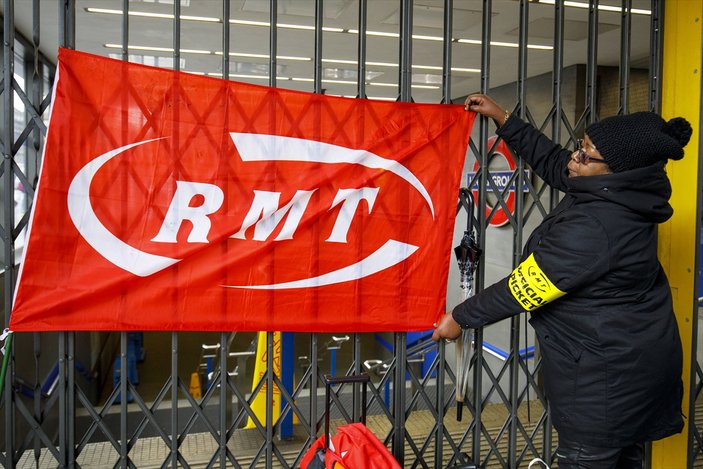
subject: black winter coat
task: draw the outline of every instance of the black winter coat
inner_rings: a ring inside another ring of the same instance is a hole
[[[589,445],[607,447],[624,447],[637,442],[656,440],[681,431],[682,352],[668,281],[657,257],[657,225],[671,217],[673,211],[668,202],[671,186],[662,164],[613,174],[569,178],[566,166],[572,153],[554,143],[532,126],[513,116],[499,130],[499,134],[533,169],[545,182],[566,193],[562,200],[533,232],[525,245],[522,262],[512,274],[453,309],[453,317],[463,327],[477,328],[526,311],[531,311],[531,323],[537,335],[543,362],[544,389],[549,403],[554,425],[561,438]]]

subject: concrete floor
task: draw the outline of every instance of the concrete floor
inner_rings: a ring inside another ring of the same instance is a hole
[[[244,467],[266,468],[264,455],[254,463],[264,441],[257,429],[234,431],[227,445],[238,464]],[[187,436],[179,447],[180,454],[190,467],[197,468],[205,467],[212,461],[218,461],[218,443],[210,433],[194,433]],[[139,439],[129,452],[129,457],[137,468],[146,469],[161,467],[169,456],[169,449],[160,437]],[[76,460],[84,468],[106,469],[113,468],[118,459],[118,451],[108,442],[87,444]],[[406,424],[406,430],[411,439],[420,447],[434,427],[434,418],[429,410],[411,412]],[[490,405],[484,410],[482,417],[488,434],[496,440],[501,428],[508,416],[504,406]],[[305,442],[304,432],[297,431],[292,439],[274,443],[287,465],[292,465]],[[47,450],[43,450],[37,462],[30,452],[25,453],[17,467],[21,469],[56,467],[56,462]],[[465,417],[463,422],[457,422],[451,409],[444,420],[447,431],[455,443],[459,442],[467,430],[469,418]],[[367,426],[382,440],[388,435],[392,425],[385,416],[374,415],[368,417]],[[542,410],[537,402],[531,405],[532,417],[528,422],[526,405],[521,407],[518,416],[528,434],[532,432]],[[424,453],[426,462],[431,468],[434,464],[434,441],[431,440]],[[490,469],[502,467],[495,455],[485,461],[485,468]],[[452,453],[448,444],[444,446],[442,468],[448,464]],[[506,453],[507,436],[504,435],[496,444],[502,454]],[[415,459],[412,449],[406,444],[406,459],[409,463]],[[524,438],[518,433],[518,452],[525,447]],[[336,420],[331,423],[332,432],[345,421]],[[489,450],[488,444],[483,440],[481,454],[486,455]],[[533,443],[539,449],[542,445],[542,437],[538,436]],[[526,456],[520,467],[526,467],[532,458]],[[274,456],[273,468],[284,467]],[[462,447],[470,448],[470,438]],[[556,445],[556,435],[553,435],[553,445]],[[226,467],[233,467],[229,461]],[[214,465],[219,468],[219,461]]]

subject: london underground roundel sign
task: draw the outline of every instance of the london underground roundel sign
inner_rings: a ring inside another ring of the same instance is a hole
[[[512,153],[503,140],[501,140],[496,144],[497,136],[491,136],[487,143],[487,148],[494,148],[489,156],[489,177],[493,182],[500,193],[502,193],[510,181],[517,167]],[[488,223],[492,226],[499,227],[504,225],[508,222],[509,217],[502,205],[497,200],[492,204],[488,201],[486,202],[485,215],[487,219],[491,217]],[[514,181],[510,183],[509,191],[506,196],[505,203],[512,217],[515,212],[516,189]],[[479,195],[479,181],[475,181],[471,186],[475,202],[478,207]],[[479,161],[475,160],[473,167],[473,171],[468,175],[469,182],[473,179],[479,168]],[[486,188],[488,194],[496,197],[489,182]],[[525,174],[525,181],[529,175],[526,169]],[[526,182],[521,191],[523,193],[526,189]]]

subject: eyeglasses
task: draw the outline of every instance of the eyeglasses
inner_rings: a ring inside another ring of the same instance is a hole
[[[583,147],[583,143],[584,143],[583,139],[578,139],[576,142],[576,157],[575,159],[577,163],[586,165],[590,162],[598,163],[607,164],[607,162],[600,158],[595,158],[587,155],[586,151]]]

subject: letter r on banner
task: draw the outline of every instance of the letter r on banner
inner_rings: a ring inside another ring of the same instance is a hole
[[[211,184],[182,181],[176,181],[177,188],[159,232],[151,241],[167,243],[176,243],[178,231],[183,221],[188,220],[192,223],[192,228],[187,241],[191,243],[208,243],[207,236],[211,227],[211,222],[208,216],[220,208],[224,200],[224,193],[218,186]],[[202,195],[204,199],[202,205],[194,206],[189,205],[196,195]]]

